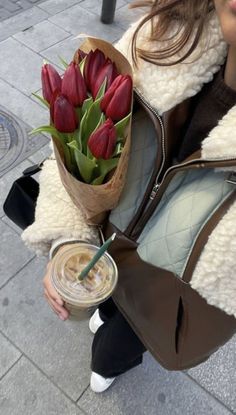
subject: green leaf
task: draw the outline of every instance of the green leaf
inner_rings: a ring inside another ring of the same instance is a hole
[[[102,113],[97,125],[96,126],[94,130],[95,131],[105,122],[106,118],[104,114]]]
[[[94,171],[96,167],[96,162],[93,160],[91,160],[84,155],[78,148],[75,141],[70,143],[68,143],[68,146],[74,149],[75,159],[81,176],[86,183],[91,183]]]
[[[78,140],[79,149],[82,151],[84,147],[85,148],[83,144],[85,133],[85,127],[88,114],[88,112],[86,111],[81,120],[80,125],[78,138],[77,142]]]
[[[106,175],[117,166],[119,159],[120,158],[114,158],[106,160],[102,159],[98,159],[97,162],[98,167],[99,175],[96,179],[93,180],[91,184],[96,185],[102,184]]]
[[[91,106],[84,116],[85,117],[82,126],[80,126],[81,130],[81,139],[83,151],[85,153],[87,149],[87,143],[88,139],[92,133],[96,128],[100,120],[102,114],[99,101],[95,101]]]
[[[76,114],[79,120],[82,118],[82,108],[81,107],[77,107],[75,108]]]
[[[100,100],[102,99],[105,93],[107,81],[107,77],[106,76],[103,82],[100,87],[95,99],[95,101]]]
[[[74,131],[73,135],[74,139],[75,140],[78,147],[78,149],[80,149],[81,151],[82,147],[80,136],[81,134],[81,130],[79,127],[78,129]]]
[[[45,133],[51,134],[53,135],[58,133],[56,129],[55,128],[55,127],[48,125],[44,126],[43,126],[36,128],[29,132],[29,135],[33,135],[43,132],[47,132]]]
[[[39,95],[35,93],[32,93],[33,96],[37,98],[40,102],[48,108],[50,108],[50,106],[48,102],[43,98]]]
[[[113,157],[118,156],[122,153],[124,146],[121,142],[118,142],[116,145],[115,152],[114,150]]]
[[[78,145],[76,141],[77,140],[74,140],[72,141],[68,143],[67,142],[67,146],[75,150],[76,148],[78,151],[79,147],[78,149]]]
[[[117,136],[120,137],[124,138],[124,133],[125,129],[129,122],[131,115],[131,111],[127,116],[115,124],[116,132],[117,132]]]
[[[93,103],[93,101],[92,97],[90,97],[85,100],[84,101],[82,107],[82,116],[84,115],[86,111],[88,111]]]
[[[69,172],[73,173],[74,172],[75,164],[74,158],[69,149],[67,143],[67,139],[66,134],[63,134],[59,132],[55,129],[56,132],[52,134],[54,139],[57,143],[57,146],[59,150],[61,149],[64,156],[65,162],[65,164]]]
[[[59,59],[64,67],[66,68],[70,65],[65,61],[66,60],[61,57],[62,56],[57,56],[59,57]]]

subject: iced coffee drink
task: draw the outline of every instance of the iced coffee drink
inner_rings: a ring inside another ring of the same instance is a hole
[[[65,307],[69,310],[71,318],[81,319],[88,318],[98,305],[110,297],[116,286],[118,275],[116,264],[112,258],[107,252],[103,255],[89,272],[87,276],[81,281],[77,280],[80,273],[91,260],[99,249],[97,246],[82,242],[74,244],[66,245],[60,249],[53,259],[52,264],[51,280],[54,287],[64,301]]]

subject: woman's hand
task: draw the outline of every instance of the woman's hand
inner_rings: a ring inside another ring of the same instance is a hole
[[[58,316],[63,321],[69,318],[69,314],[68,310],[64,307],[64,303],[63,301],[57,292],[54,288],[51,283],[50,277],[51,265],[51,260],[47,265],[47,269],[46,274],[43,280],[44,290],[44,295],[49,305],[52,309]]]

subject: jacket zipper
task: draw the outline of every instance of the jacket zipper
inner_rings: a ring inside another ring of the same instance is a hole
[[[165,147],[165,133],[163,120],[156,110],[149,104],[137,88],[135,88],[135,91],[143,105],[147,107],[156,117],[160,123],[161,131],[162,155],[162,162],[159,171],[157,175],[152,189],[149,196],[150,204],[147,203],[145,209],[148,205],[150,206],[158,194],[159,190],[167,176],[171,171],[175,170],[180,170],[184,167],[196,164],[197,167],[205,167],[205,163],[211,163],[235,160],[235,157],[230,158],[212,159],[194,159],[184,163],[180,163],[167,169],[161,181],[159,181],[160,176],[165,163],[166,154]],[[131,237],[135,230],[140,223],[139,219],[133,226],[129,233]],[[142,218],[141,221],[142,223]]]
[[[161,129],[161,137],[162,157],[162,162],[159,171],[158,175],[156,177],[154,185],[150,195],[150,199],[153,200],[151,199],[155,196],[157,189],[158,191],[159,185],[158,180],[165,163],[166,152],[165,149],[165,133],[163,121],[161,117],[158,113],[146,100],[141,93],[137,88],[134,88],[134,89],[140,100],[156,117],[158,119]]]
[[[149,196],[150,200],[153,200],[165,178],[168,173],[176,168],[176,169],[183,166],[184,167],[191,164],[200,163],[200,167],[205,167],[205,163],[207,162],[228,161],[233,160],[236,158],[234,157],[230,158],[212,159],[194,159],[189,161],[185,163],[179,163],[178,165],[172,166],[168,169],[166,171],[161,182],[159,182],[159,178],[165,162],[166,153],[165,150],[165,133],[163,121],[161,117],[158,113],[146,100],[141,93],[137,88],[134,88],[135,91],[139,98],[146,107],[155,115],[158,120],[160,124],[161,130],[162,155],[163,156],[162,161],[158,175],[156,177],[153,188]]]

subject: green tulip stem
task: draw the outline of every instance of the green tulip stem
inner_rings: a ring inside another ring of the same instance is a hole
[[[107,240],[105,242],[99,249],[97,252],[88,264],[81,272],[77,277],[78,282],[79,281],[82,281],[88,274],[90,271],[98,261],[104,254],[107,250],[110,245],[114,240],[116,236],[116,233],[112,233],[114,234]]]

